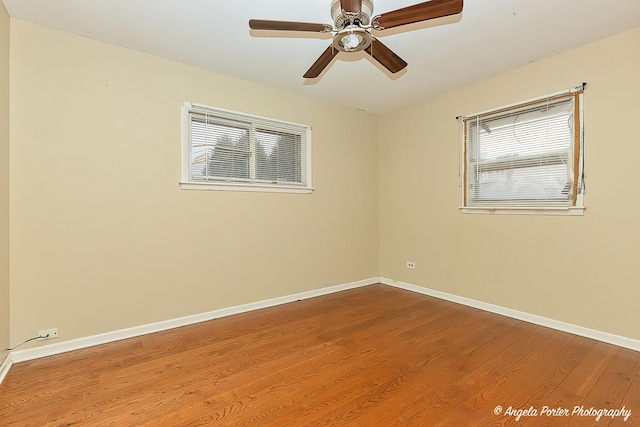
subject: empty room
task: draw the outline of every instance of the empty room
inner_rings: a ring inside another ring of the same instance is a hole
[[[489,426],[512,425],[640,426],[640,200],[636,200],[636,155],[640,158],[640,133],[631,126],[640,115],[640,1],[579,0],[260,0],[3,0],[0,4],[0,426]]]

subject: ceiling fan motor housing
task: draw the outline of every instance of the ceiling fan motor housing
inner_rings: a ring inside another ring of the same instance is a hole
[[[336,29],[342,29],[349,25],[353,24],[353,19],[357,19],[362,25],[370,25],[370,21],[373,11],[373,4],[371,0],[362,0],[361,11],[358,13],[348,13],[348,15],[343,14],[342,8],[340,0],[333,0],[331,7],[331,14]]]

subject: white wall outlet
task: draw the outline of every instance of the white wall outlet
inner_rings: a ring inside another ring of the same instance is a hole
[[[51,328],[53,329],[42,330],[38,332],[38,341],[46,340],[50,339],[57,338],[59,337],[58,328]]]
[[[407,265],[406,263],[408,269],[414,269],[415,271],[416,267],[415,262],[409,261],[407,261]]]

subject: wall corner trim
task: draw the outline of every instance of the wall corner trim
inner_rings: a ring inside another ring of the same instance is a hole
[[[7,354],[5,358],[0,366],[0,386],[8,373],[13,363],[11,353]]]
[[[528,313],[468,298],[431,289],[421,286],[411,284],[387,278],[380,277],[380,283],[398,288],[449,301],[531,323],[585,337],[637,351],[640,351],[640,340],[630,338],[608,333]]]
[[[375,277],[358,281],[290,295],[216,310],[212,311],[130,328],[70,340],[35,348],[15,351],[9,354],[13,363],[17,363],[77,350],[152,333],[189,325],[232,315],[275,306],[296,301],[334,293],[342,291],[379,283],[379,277]]]

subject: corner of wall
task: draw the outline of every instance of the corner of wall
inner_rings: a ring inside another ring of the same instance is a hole
[[[10,48],[10,18],[3,4],[0,4],[0,350],[0,366],[4,367],[9,354],[5,349],[10,346],[10,292],[9,259],[10,255],[9,248],[9,149],[10,142],[9,127],[9,70]],[[0,370],[0,378],[2,378],[2,370]]]

